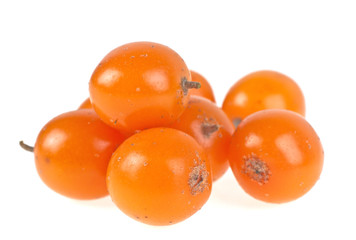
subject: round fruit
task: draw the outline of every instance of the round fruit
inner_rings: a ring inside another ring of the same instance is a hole
[[[89,85],[91,102],[95,110],[103,121],[115,128],[128,132],[133,132],[154,127],[167,126],[176,120],[183,112],[186,106],[189,95],[189,88],[200,87],[199,83],[191,82],[190,72],[182,58],[174,51],[166,46],[160,44],[148,42],[134,42],[119,47],[110,52],[99,64],[92,75]]]
[[[233,122],[236,127],[240,121],[249,115],[260,110],[269,109],[287,109],[298,113],[304,116],[305,114],[305,103],[303,93],[297,84],[290,78],[278,72],[264,70],[266,71],[260,71],[254,72],[244,77],[234,84],[229,91],[226,96],[222,107],[225,112]]]
[[[112,154],[124,139],[118,131],[108,126],[102,122],[94,111],[83,109],[62,114],[56,117],[47,123],[40,132],[37,138],[34,148],[34,152],[36,167],[39,175],[45,184],[56,192],[68,197],[78,199],[93,199],[102,197],[108,195],[106,184],[106,172],[108,163]]]
[[[227,170],[229,166],[228,157],[228,150],[232,135],[234,131],[234,127],[232,123],[223,111],[212,102],[207,99],[197,96],[191,96],[186,110],[171,127],[185,132],[194,137],[199,144],[204,148],[211,165],[213,177],[214,181],[220,178]]]
[[[210,165],[201,146],[189,135],[178,130],[167,128],[152,128],[136,134],[127,139],[114,153],[109,164],[107,175],[107,184],[110,195],[114,203],[126,214],[136,220],[153,225],[167,225],[179,222],[191,216],[203,206],[210,196],[212,183]]]
[[[291,201],[300,197],[310,190],[319,178],[323,166],[324,152],[319,138],[314,130],[306,120],[300,115],[294,112],[286,110],[263,110],[250,115],[239,124],[232,138],[229,154],[229,159],[232,171],[241,187],[249,194],[255,198],[266,202],[277,203],[281,203]]]

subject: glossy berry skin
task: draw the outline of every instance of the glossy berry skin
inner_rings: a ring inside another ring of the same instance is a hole
[[[205,77],[198,73],[198,72],[191,70],[190,69],[191,76],[191,80],[194,82],[199,82],[201,85],[202,86],[198,89],[192,89],[190,90],[190,94],[194,96],[200,96],[206,98],[215,103],[216,102],[215,99],[212,87],[211,86]]]
[[[241,79],[231,87],[224,100],[222,107],[225,112],[234,123],[236,127],[240,121],[249,115],[260,110],[269,109],[287,109],[298,113],[304,116],[305,114],[305,102],[303,93],[297,84],[290,77],[278,72],[265,70],[251,73]]]
[[[234,131],[234,127],[232,123],[223,111],[212,102],[207,99],[197,96],[191,96],[187,108],[179,118],[171,127],[185,132],[194,137],[197,142],[204,148],[211,165],[214,181],[220,178],[227,170],[229,166],[228,157],[228,150],[232,135]]]
[[[78,109],[93,109],[90,99],[91,98],[87,98],[79,107]]]
[[[168,128],[152,128],[136,134],[127,139],[114,153],[109,164],[107,175],[107,184],[110,195],[114,203],[126,214],[136,220],[151,225],[168,225],[177,223],[191,216],[203,206],[210,196],[211,190],[211,172],[209,163],[202,148],[192,137],[187,134],[177,130]]]
[[[167,126],[178,118],[183,112],[186,106],[189,95],[187,85],[191,80],[190,72],[182,58],[174,51],[166,46],[160,44],[149,42],[134,42],[119,47],[110,52],[99,64],[92,75],[89,85],[91,102],[95,110],[103,121],[115,128],[128,132],[134,132],[138,130],[160,126]]]
[[[241,122],[233,135],[229,153],[229,159],[232,170],[238,182],[243,189],[254,198],[267,202],[274,203],[281,203],[291,201],[300,197],[310,190],[319,178],[323,167],[324,152],[319,138],[314,130],[306,120],[300,115],[291,111],[285,110],[264,110],[250,115]]]
[[[124,139],[118,131],[104,124],[93,110],[87,110],[83,109],[62,114],[56,117],[47,123],[40,132],[37,138],[34,148],[35,162],[38,173],[41,178],[46,185],[58,193],[70,198],[79,199],[94,199],[106,196],[108,193],[106,186],[106,174],[107,166],[112,154]]]

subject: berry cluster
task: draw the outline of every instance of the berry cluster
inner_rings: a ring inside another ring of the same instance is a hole
[[[77,199],[95,199],[109,195],[118,208],[134,219],[152,225],[167,225],[179,222],[191,216],[206,203],[211,193],[213,182],[222,177],[230,166],[240,186],[253,197],[266,202],[279,203],[295,200],[311,189],[321,174],[324,154],[319,138],[313,129],[304,118],[305,106],[303,94],[295,82],[283,74],[272,71],[260,71],[249,74],[237,82],[226,95],[222,108],[216,105],[212,89],[204,77],[188,68],[183,60],[176,52],[164,45],[148,42],[135,42],[118,47],[105,56],[93,72],[89,85],[90,97],[76,110],[59,115],[47,123],[40,132],[33,149],[21,142],[23,147],[33,151],[38,174],[47,186],[62,195]]]

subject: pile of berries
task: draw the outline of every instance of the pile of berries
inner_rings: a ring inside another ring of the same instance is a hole
[[[260,71],[249,74],[235,83],[227,94],[221,109],[216,105],[212,89],[204,77],[188,68],[183,60],[176,52],[164,45],[148,42],[135,42],[118,47],[105,56],[95,69],[89,83],[90,97],[76,110],[59,115],[46,124],[40,132],[33,149],[21,141],[23,147],[34,152],[36,166],[40,177],[48,187],[67,197],[84,200],[100,198],[109,194],[113,202],[127,215],[139,221],[153,225],[167,225],[179,222],[191,216],[206,203],[211,193],[213,182],[221,178],[230,166],[241,187],[254,198],[271,203],[282,203],[297,199],[310,190],[321,174],[324,155],[320,139],[305,119],[305,104],[302,92],[294,81],[281,73],[270,71]]]

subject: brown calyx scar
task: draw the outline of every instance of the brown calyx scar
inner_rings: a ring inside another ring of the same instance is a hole
[[[219,130],[220,126],[218,124],[214,124],[207,122],[203,122],[201,125],[201,130],[203,134],[203,135],[205,138],[209,138],[213,133]]]
[[[258,158],[256,154],[252,153],[251,154],[243,157],[242,173],[247,175],[251,180],[255,181],[260,185],[267,184],[271,175],[271,172],[268,166],[262,159]]]
[[[205,112],[203,112],[202,111],[201,109],[198,109],[199,112],[202,112],[202,113],[197,116],[197,120],[198,118],[201,122],[201,132],[204,137],[208,139],[213,133],[218,131],[220,128],[221,127],[214,118],[206,116]]]
[[[196,153],[197,159],[194,159],[194,162],[195,166],[191,168],[189,175],[188,186],[189,184],[191,195],[195,195],[201,192],[204,192],[205,189],[209,189],[209,184],[208,180],[209,172],[207,171],[205,161],[201,159],[197,151]]]

